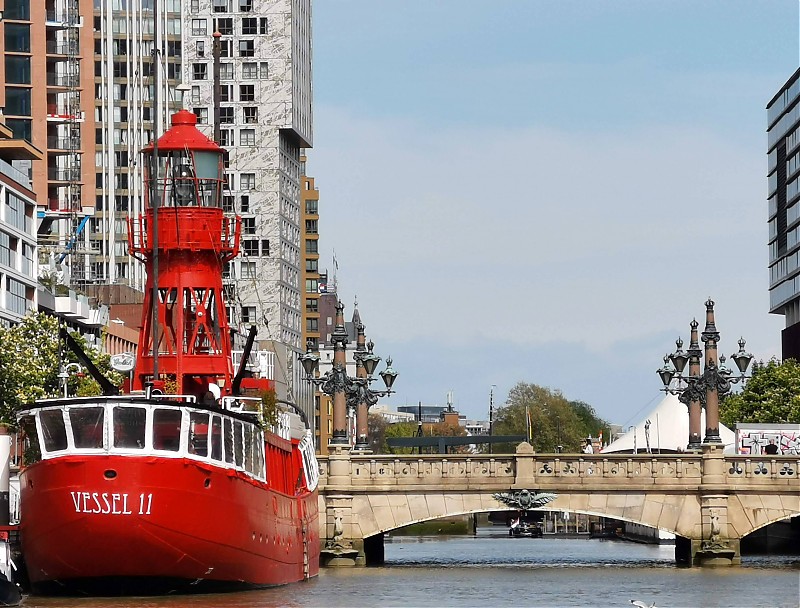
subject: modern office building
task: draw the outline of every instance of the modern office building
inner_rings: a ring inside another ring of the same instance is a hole
[[[14,138],[11,129],[0,123],[0,326],[8,326],[19,322],[26,313],[37,309],[37,283],[38,266],[36,258],[36,200],[28,173],[16,169],[12,163],[42,160],[43,154],[26,141]]]
[[[785,327],[782,333],[782,357],[800,359],[800,68],[790,78],[767,105],[768,139],[768,192],[770,312],[785,316]]]

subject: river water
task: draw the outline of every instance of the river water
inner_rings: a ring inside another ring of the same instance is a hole
[[[385,542],[385,566],[353,569],[323,569],[317,579],[280,588],[228,594],[113,599],[109,598],[50,598],[27,596],[22,604],[27,608],[321,608],[399,607],[464,608],[540,607],[630,607],[632,598],[660,608],[756,608],[800,608],[800,556],[744,556],[741,568],[680,568],[674,565],[674,547],[638,544],[612,540],[544,538],[508,538],[505,529],[481,529],[475,537],[424,538],[394,537]]]

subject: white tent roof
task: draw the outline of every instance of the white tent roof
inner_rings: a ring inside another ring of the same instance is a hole
[[[687,407],[679,401],[676,395],[667,394],[661,402],[632,429],[628,430],[616,440],[600,451],[604,453],[618,453],[633,452],[634,446],[634,435],[637,452],[647,449],[647,437],[645,431],[645,423],[650,420],[649,435],[650,450],[657,451],[661,448],[672,451],[685,450],[689,437],[689,420]],[[735,453],[735,433],[720,423],[720,436],[725,448],[724,453]],[[701,433],[705,433],[705,410],[701,414]]]

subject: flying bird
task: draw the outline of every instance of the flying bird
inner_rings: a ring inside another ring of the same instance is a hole
[[[629,600],[631,604],[639,608],[657,608],[655,604],[655,603],[648,605],[643,602],[636,600],[630,599],[632,600]]]

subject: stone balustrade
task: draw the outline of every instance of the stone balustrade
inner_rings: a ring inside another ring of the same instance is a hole
[[[553,485],[575,484],[602,484],[610,489],[618,484],[626,488],[636,485],[664,485],[697,486],[701,482],[703,470],[703,456],[698,454],[666,455],[599,454],[593,455],[535,454],[526,458],[533,474],[528,478],[543,488]],[[517,465],[521,455],[477,456],[473,455],[371,455],[349,457],[349,480],[347,485],[354,488],[379,487],[385,490],[393,486],[406,488],[413,487],[456,485],[468,488],[506,483],[518,477]],[[748,456],[725,455],[724,462],[725,482],[738,486],[770,484],[795,481],[800,477],[800,456],[778,456],[755,458]],[[328,457],[320,456],[321,486],[328,485]]]

